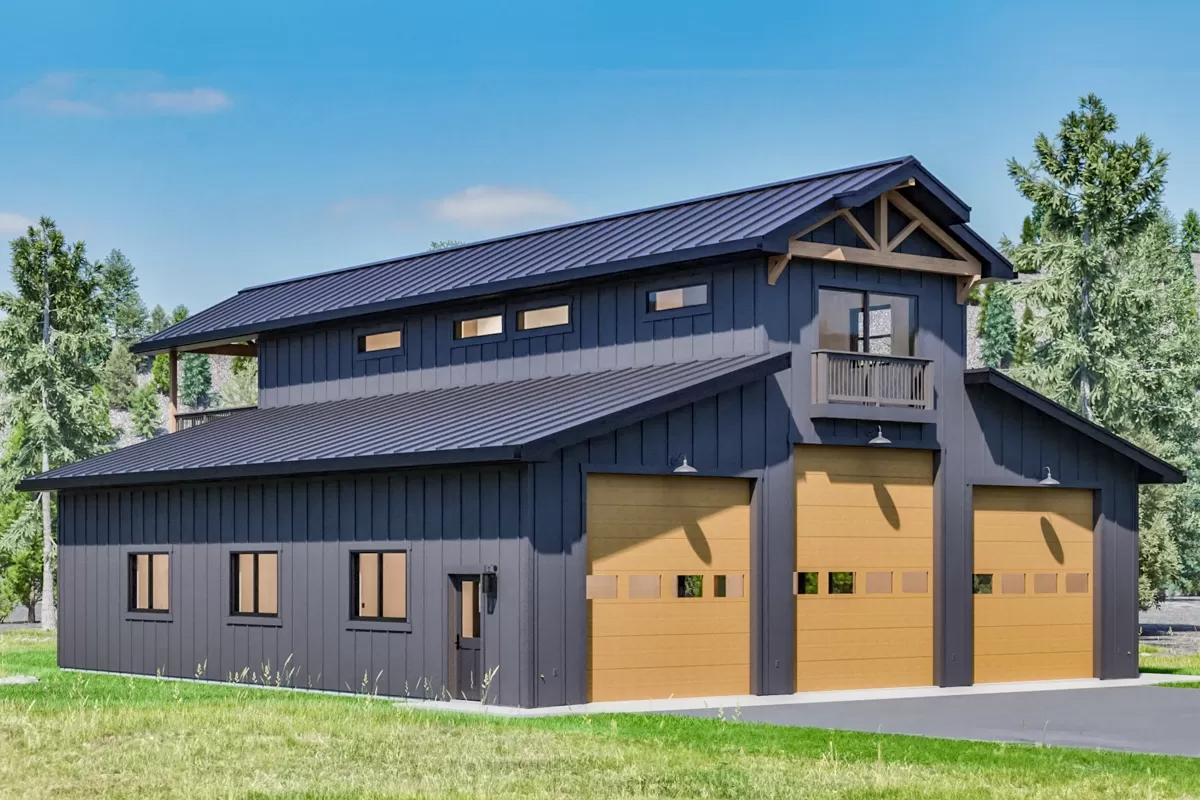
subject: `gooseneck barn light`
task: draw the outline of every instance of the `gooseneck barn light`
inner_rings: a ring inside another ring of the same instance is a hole
[[[882,426],[877,426],[877,432],[876,436],[869,440],[868,444],[875,445],[883,445],[892,444],[891,440],[884,436],[882,430]]]

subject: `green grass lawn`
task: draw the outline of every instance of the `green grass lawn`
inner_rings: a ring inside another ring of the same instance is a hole
[[[727,721],[627,715],[514,720],[412,710],[378,699],[65,672],[55,669],[52,640],[37,632],[0,633],[0,671],[39,676],[38,685],[0,686],[0,796],[17,798],[280,797],[492,797],[1063,798],[1163,798],[1200,796],[1200,762],[1190,759],[772,727]]]
[[[1188,675],[1191,676],[1200,675],[1200,654],[1179,655],[1170,653],[1156,646],[1143,644],[1139,648],[1139,665],[1142,672]],[[1174,688],[1200,688],[1200,683],[1180,681],[1161,685]]]

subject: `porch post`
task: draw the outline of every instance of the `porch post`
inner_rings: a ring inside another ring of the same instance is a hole
[[[178,393],[178,352],[172,348],[169,352],[169,385],[167,429],[170,434],[177,431]]]

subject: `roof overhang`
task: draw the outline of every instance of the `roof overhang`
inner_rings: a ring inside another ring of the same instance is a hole
[[[1089,420],[993,368],[970,369],[963,375],[966,386],[987,386],[1002,392],[1046,415],[1081,434],[1090,438],[1135,463],[1139,469],[1139,482],[1146,484],[1181,484],[1187,479],[1183,472],[1164,460]]]

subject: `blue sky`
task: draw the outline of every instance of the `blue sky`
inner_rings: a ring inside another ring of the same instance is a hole
[[[1029,158],[1033,134],[1053,129],[1082,93],[1097,91],[1118,115],[1126,137],[1144,131],[1172,156],[1166,202],[1176,215],[1200,203],[1200,3],[746,3],[600,2],[501,3],[268,2],[45,2],[0,8],[0,240],[8,240],[25,220],[48,214],[97,258],[116,246],[136,263],[147,302],[202,308],[249,284],[417,251],[434,239],[474,239],[912,152],[974,207],[973,225],[991,240],[1018,229],[1025,208],[1004,174],[1006,157]]]

